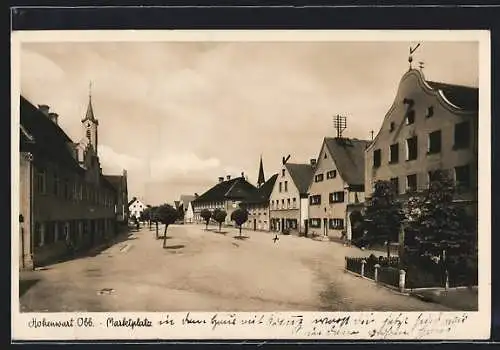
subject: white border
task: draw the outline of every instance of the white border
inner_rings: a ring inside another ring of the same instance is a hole
[[[179,324],[185,313],[168,313],[169,317],[177,321],[177,326],[158,326],[157,322],[166,317],[167,313],[86,313],[77,315],[73,313],[54,313],[40,314],[19,312],[18,203],[19,181],[12,181],[12,248],[12,291],[11,307],[12,336],[14,340],[132,339],[347,339],[447,339],[451,340],[470,339],[488,339],[490,335],[491,305],[491,226],[491,187],[490,102],[491,98],[490,35],[488,31],[423,30],[419,31],[367,30],[275,31],[221,31],[165,30],[159,31],[115,30],[103,31],[50,31],[12,32],[11,39],[12,74],[11,78],[12,104],[12,150],[18,149],[19,139],[20,53],[21,42],[86,42],[191,41],[256,41],[260,42],[335,41],[351,42],[374,41],[479,41],[479,160],[479,201],[479,305],[478,312],[426,313],[422,316],[433,319],[428,329],[433,332],[417,332],[410,329],[421,313],[411,312],[399,313],[395,312],[353,313],[319,313],[303,312],[303,327],[309,327],[311,320],[316,316],[350,317],[350,325],[343,327],[344,331],[356,329],[361,333],[352,335],[343,334],[333,335],[307,335],[304,331],[296,332],[293,327],[271,326],[267,323],[251,326],[222,326],[212,330],[211,324],[195,327],[184,327]],[[96,327],[90,328],[79,327],[69,328],[31,328],[27,326],[32,319],[67,320],[81,316],[93,318]],[[408,317],[407,334],[369,336],[374,326],[380,327],[382,322],[389,317],[395,318]],[[152,321],[154,328],[106,328],[106,317],[147,318]],[[238,320],[263,316],[266,322],[272,317],[288,318],[298,313],[282,312],[276,313],[235,313]],[[12,151],[11,179],[19,179],[19,152]],[[375,320],[369,326],[353,325],[354,319],[366,318]],[[454,324],[449,331],[438,331],[447,329],[446,322],[461,319],[466,315],[463,323]],[[215,313],[192,313],[192,317],[210,317]],[[228,313],[219,313],[219,317],[228,316]]]

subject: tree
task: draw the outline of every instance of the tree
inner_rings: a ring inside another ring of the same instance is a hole
[[[364,221],[367,232],[367,237],[371,242],[378,243],[385,243],[387,246],[387,255],[390,256],[390,243],[398,240],[399,233],[403,217],[403,213],[401,205],[396,199],[396,193],[393,184],[389,181],[377,181],[374,187],[374,191],[371,197],[366,204]]]
[[[166,245],[166,237],[167,229],[169,225],[175,223],[179,215],[177,209],[176,209],[172,206],[168,204],[164,204],[160,206],[159,206],[156,212],[159,221],[165,225],[163,239],[163,246],[165,249]]]
[[[248,219],[248,211],[245,209],[239,208],[232,212],[231,216],[231,220],[235,222],[235,223],[239,228],[239,236],[241,237],[242,226]]]
[[[204,220],[206,224],[206,229],[208,229],[208,225],[211,217],[212,217],[212,215],[211,211],[207,209],[203,209],[200,214],[200,215]]]
[[[215,209],[212,214],[212,219],[218,223],[219,223],[219,232],[221,232],[221,228],[222,224],[225,220],[227,215],[227,212],[221,209]]]
[[[182,203],[179,205],[178,212],[178,220],[184,220],[184,214],[185,216],[184,210],[184,206]]]
[[[156,231],[155,236],[156,234],[156,239],[159,239],[158,226],[159,219],[158,212],[159,207],[155,206],[151,208],[151,212],[150,217],[151,217],[151,221],[154,222]]]
[[[445,258],[441,255],[448,253],[448,257],[453,257],[449,255],[473,255],[475,250],[474,221],[466,213],[464,208],[457,205],[453,200],[456,190],[453,179],[444,171],[438,171],[434,173],[428,189],[414,195],[413,202],[409,202],[406,212],[413,214],[408,218],[409,225],[414,233],[414,240],[420,255],[435,256]]]

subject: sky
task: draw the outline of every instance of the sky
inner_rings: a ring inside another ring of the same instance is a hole
[[[370,139],[370,130],[376,132],[393,101],[402,75],[408,70],[408,53],[411,42],[78,42],[50,42],[46,43],[23,43],[21,47],[21,94],[34,104],[46,104],[59,115],[59,124],[76,143],[83,137],[81,120],[87,108],[90,80],[92,84],[92,101],[95,115],[99,122],[98,154],[104,174],[119,174],[126,168],[128,175],[129,197],[135,196],[152,205],[178,200],[181,194],[201,194],[217,183],[218,176],[240,176],[243,171],[250,182],[256,183],[261,155],[266,179],[280,170],[282,157],[291,155],[289,162],[307,163],[318,155],[324,137],[335,135],[332,118],[339,113],[347,117],[347,128],[342,135],[362,139]],[[414,55],[414,62],[424,61],[423,73],[428,80],[478,87],[478,42],[423,42]]]

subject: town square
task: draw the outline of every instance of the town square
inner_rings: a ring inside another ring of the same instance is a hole
[[[19,308],[23,312],[313,311],[478,311],[478,189],[479,101],[478,44],[473,42],[407,41],[375,42],[132,42],[30,43],[23,45],[19,113],[19,202],[16,263],[19,271]]]

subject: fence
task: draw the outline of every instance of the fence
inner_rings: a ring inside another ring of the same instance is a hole
[[[387,285],[404,289],[447,287],[472,286],[477,285],[477,265],[466,259],[461,259],[447,265],[447,269],[444,268],[443,264],[435,263],[431,259],[423,257],[413,260],[411,264],[406,263],[403,265],[399,257],[378,257],[372,255],[368,258],[360,257],[345,257],[345,269],[365,277]]]

